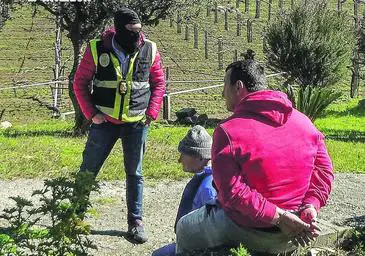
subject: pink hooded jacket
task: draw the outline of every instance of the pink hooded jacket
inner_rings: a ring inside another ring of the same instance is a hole
[[[75,74],[73,86],[74,91],[84,116],[89,120],[98,112],[92,102],[89,86],[92,80],[96,70],[90,47],[88,45],[81,61]],[[149,80],[151,88],[151,95],[148,107],[145,113],[154,120],[156,120],[158,116],[165,91],[165,81],[163,69],[159,52],[157,51],[155,58],[155,60],[150,69],[150,76]],[[112,49],[112,39],[115,33],[114,27],[102,33],[101,37],[106,48]],[[110,122],[117,124],[123,123],[122,122],[106,115],[106,119]],[[141,46],[144,42],[144,36],[141,32],[140,41]]]
[[[232,116],[218,125],[214,132],[212,154],[213,179],[218,191],[218,201],[225,212],[235,223],[241,226],[256,227],[269,227],[276,211],[276,206],[288,210],[297,210],[303,204],[313,204],[317,211],[326,204],[334,178],[332,164],[325,145],[323,136],[306,116],[293,108],[285,93],[267,90],[251,93],[237,105]]]

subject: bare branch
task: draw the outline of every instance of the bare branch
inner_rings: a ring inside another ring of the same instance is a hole
[[[43,7],[44,8],[49,12],[54,15],[58,14],[57,13],[54,9],[54,5],[40,0],[36,0],[38,1],[34,2],[35,5],[38,5]]]

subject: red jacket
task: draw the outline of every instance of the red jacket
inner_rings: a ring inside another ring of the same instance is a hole
[[[303,204],[313,204],[317,210],[326,204],[330,192],[333,179],[332,164],[325,145],[323,136],[306,116],[293,108],[291,103],[285,94],[277,91],[260,91],[247,95],[236,107],[232,116],[221,123],[214,131],[212,155],[213,178],[218,191],[218,201],[228,216],[237,224],[243,226],[260,227],[269,226],[275,214],[276,206],[288,210],[296,210]]]
[[[97,110],[93,104],[91,99],[91,95],[89,87],[95,73],[96,69],[93,59],[90,47],[88,45],[81,61],[75,74],[73,86],[75,94],[84,116],[89,120],[97,113]],[[149,116],[154,120],[156,120],[158,116],[165,91],[165,81],[163,69],[159,52],[157,51],[155,58],[155,60],[150,69],[150,76],[149,80],[151,88],[151,95],[148,107],[145,114]],[[111,49],[112,49],[112,39],[115,33],[114,28],[107,30],[101,35],[105,47]],[[111,122],[118,124],[122,123],[122,122],[106,115],[106,119]],[[140,45],[144,43],[144,36],[141,32]]]

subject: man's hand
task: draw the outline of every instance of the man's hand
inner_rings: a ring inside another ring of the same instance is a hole
[[[151,126],[150,125],[152,121],[152,118],[148,115],[146,115],[146,119],[144,123],[146,127],[147,126]]]
[[[319,234],[320,229],[317,224],[313,222],[314,223],[309,224],[302,221],[299,217],[292,213],[286,211],[286,212],[280,209],[277,215],[274,219],[276,219],[276,223],[280,229],[294,244],[304,246],[309,245],[310,241],[315,239]]]
[[[311,224],[313,220],[314,222],[317,221],[317,212],[313,205],[310,204],[306,205],[305,205],[299,209],[300,219],[309,224]]]
[[[92,122],[95,124],[100,124],[106,122],[106,120],[103,114],[99,113],[97,114],[92,118]]]
[[[305,222],[311,225],[311,230],[314,231],[313,234],[314,237],[318,237],[320,233],[320,229],[318,225],[317,215],[318,215],[317,211],[313,205],[309,204],[307,205],[305,205],[299,209],[300,218]]]

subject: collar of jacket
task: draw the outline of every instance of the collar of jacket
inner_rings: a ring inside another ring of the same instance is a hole
[[[116,28],[112,27],[102,32],[101,37],[102,42],[103,40],[103,47],[108,50],[111,51],[113,51],[112,42],[112,40],[115,34],[115,29]],[[137,47],[141,48],[144,44],[145,40],[145,37],[143,33],[141,31],[139,41],[139,46]]]

